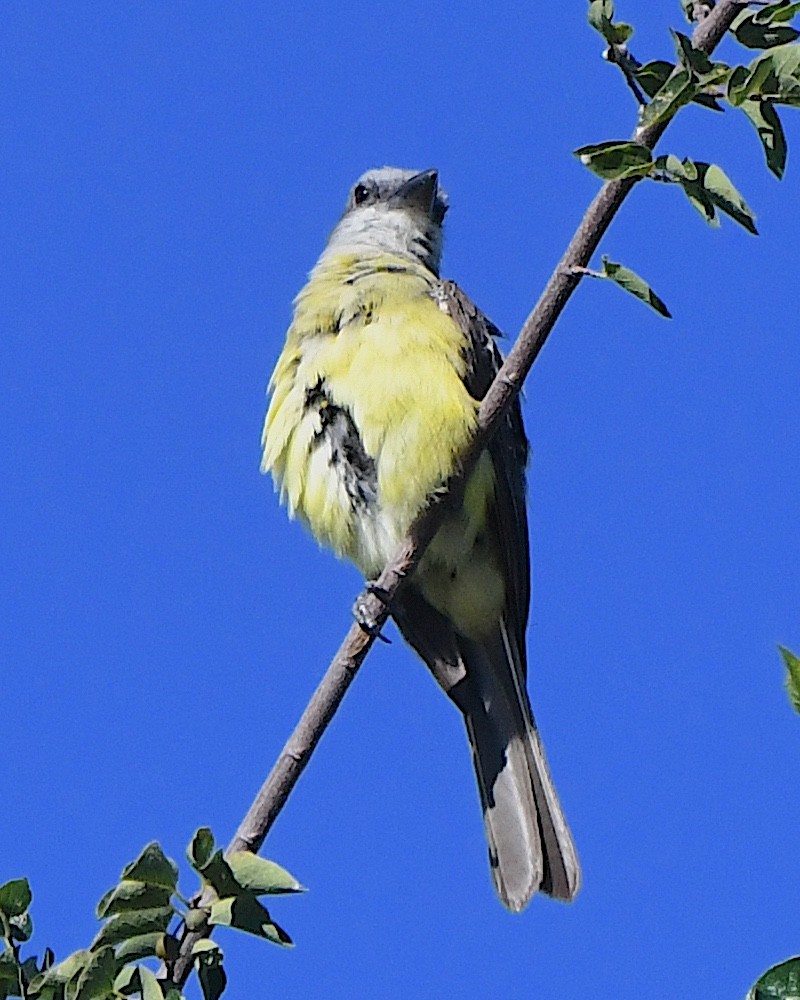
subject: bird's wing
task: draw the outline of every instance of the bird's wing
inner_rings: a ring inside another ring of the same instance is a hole
[[[515,400],[488,446],[493,465],[496,484],[494,500],[490,508],[491,530],[498,543],[506,589],[505,621],[518,653],[519,682],[525,686],[525,640],[530,590],[529,550],[525,494],[525,469],[528,453],[528,445],[523,426],[519,402]],[[436,679],[448,694],[466,674],[452,624],[425,599],[411,580],[393,606],[393,614],[405,638],[428,664]],[[473,399],[483,399],[503,360],[494,340],[501,335],[499,330],[471,301],[455,283],[441,280],[435,287],[436,300],[462,330],[466,366],[464,382]]]
[[[529,449],[523,425],[518,397],[510,407],[488,446],[494,469],[496,484],[494,503],[491,508],[492,526],[500,547],[506,584],[506,622],[520,651],[523,670],[525,662],[525,641],[530,595],[529,545],[526,508],[525,471]],[[454,282],[441,282],[441,301],[464,335],[467,366],[465,385],[474,399],[483,399],[503,361],[495,340],[502,335],[497,327],[479,310]]]

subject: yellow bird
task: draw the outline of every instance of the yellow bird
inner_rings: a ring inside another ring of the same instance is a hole
[[[353,562],[369,580],[377,577],[427,500],[454,471],[475,430],[478,407],[502,361],[493,339],[499,332],[455,284],[439,279],[443,220],[448,204],[435,170],[418,172],[386,167],[365,173],[352,187],[344,213],[295,303],[293,320],[270,383],[271,397],[263,434],[263,470],[270,472],[291,517],[299,517],[320,542]],[[464,716],[480,792],[494,884],[503,904],[516,913],[538,889],[562,900],[575,897],[581,873],[572,839],[553,784],[527,697],[525,635],[529,601],[529,561],[524,474],[528,447],[517,403],[468,478],[460,508],[447,517],[391,611],[401,631]]]

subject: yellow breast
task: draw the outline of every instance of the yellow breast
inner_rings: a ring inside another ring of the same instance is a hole
[[[466,362],[464,333],[430,295],[436,277],[421,265],[391,255],[343,256],[322,260],[296,300],[294,318],[270,384],[272,396],[263,434],[263,469],[270,471],[292,516],[300,516],[320,542],[355,562],[367,577],[377,576],[430,494],[447,479],[475,430],[478,403],[463,385]],[[449,545],[441,544],[447,532],[456,538],[459,564],[467,558],[483,521],[494,480],[488,454],[471,479],[463,512],[440,532],[426,559],[430,577],[450,577]]]

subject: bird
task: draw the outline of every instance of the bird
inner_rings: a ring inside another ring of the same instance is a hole
[[[369,581],[376,579],[417,517],[453,473],[476,431],[478,408],[503,360],[496,343],[500,332],[455,283],[440,278],[444,218],[449,204],[436,171],[384,167],[366,171],[351,187],[343,213],[294,304],[293,317],[268,387],[269,401],[262,437],[262,471],[270,474],[290,517],[301,520],[321,544],[354,563]],[[529,448],[517,399],[466,479],[458,506],[448,512],[415,571],[389,607],[396,625],[463,716],[482,805],[491,874],[499,898],[509,911],[520,912],[538,890],[560,900],[573,900],[582,878],[574,843],[553,783],[526,691],[526,636],[530,582],[525,476]]]

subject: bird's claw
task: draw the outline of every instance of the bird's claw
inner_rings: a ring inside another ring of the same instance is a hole
[[[366,581],[365,590],[370,594],[378,598],[382,603],[388,607],[391,599],[390,592],[373,581]]]
[[[391,640],[382,633],[381,628],[374,614],[367,605],[366,597],[362,594],[357,599],[353,607],[353,614],[357,624],[366,634],[387,644],[391,644]],[[389,601],[389,594],[385,589],[372,582],[368,581],[365,587],[366,594],[375,596],[387,606]]]

